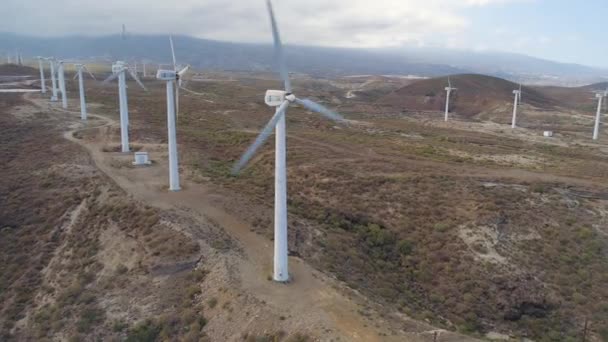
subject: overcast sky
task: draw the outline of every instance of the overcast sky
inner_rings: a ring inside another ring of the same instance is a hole
[[[608,39],[604,28],[608,13],[608,0],[414,0],[275,0],[275,10],[285,43],[328,46],[365,47],[435,46],[479,50],[495,50],[520,53],[549,59],[604,67],[608,68]],[[125,22],[129,33],[155,34],[174,33],[219,40],[247,42],[270,42],[271,37],[264,0],[1,0],[3,19],[0,23],[0,31],[49,36],[70,35],[102,35],[120,32],[121,26]]]

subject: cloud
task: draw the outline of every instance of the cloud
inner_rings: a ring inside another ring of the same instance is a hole
[[[3,0],[4,19],[0,24],[0,31],[9,31],[35,35],[58,35],[73,34],[100,35],[120,32],[121,24],[126,24],[128,30],[135,33],[162,34],[166,33],[185,34],[203,38],[248,42],[267,42],[271,38],[264,0],[182,0],[173,2],[164,0],[56,0],[52,1],[30,0]],[[408,43],[445,43],[450,36],[464,32],[471,25],[465,14],[467,8],[521,0],[333,0],[284,0],[275,2],[275,9],[285,42],[295,44],[302,44],[353,47],[379,47],[398,46]]]

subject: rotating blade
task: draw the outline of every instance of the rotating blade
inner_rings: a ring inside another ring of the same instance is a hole
[[[172,56],[173,61],[174,71],[177,72],[177,65],[173,41],[172,36],[169,36],[170,43]]]
[[[522,85],[520,82],[519,87],[518,102],[521,103],[522,97]]]
[[[119,74],[120,73],[116,73],[111,75],[102,82],[104,84],[108,83],[113,80],[117,78],[118,78]]]
[[[144,84],[140,81],[138,77],[133,71],[134,70],[128,69],[128,71],[131,76],[138,84],[143,90],[148,91]]]
[[[178,75],[181,77],[182,76],[189,70],[190,66],[188,64],[187,66],[183,68],[183,69],[178,72]]]
[[[204,96],[208,96],[212,95],[210,93],[206,93],[196,92],[192,90],[185,87],[181,87],[179,88],[189,93],[195,95]]]
[[[76,72],[75,77],[74,75],[73,80],[76,80],[78,77],[78,72]]]
[[[450,76],[448,76],[448,87],[451,88],[452,88],[451,83]]]
[[[271,21],[274,44],[275,59],[278,66],[281,78],[284,82],[285,91],[288,93],[292,93],[291,82],[290,84],[289,74],[286,66],[285,57],[283,52],[283,48],[278,28],[274,14],[273,8],[270,0],[267,0],[267,5],[269,14]]]
[[[339,122],[345,121],[345,119],[339,114],[313,101],[308,99],[302,99],[296,98],[295,102],[301,105],[307,109],[320,114],[331,120]]]
[[[93,75],[86,66],[87,65],[83,65],[83,69],[93,78],[91,79],[97,80],[95,76],[94,77],[94,73]]]
[[[250,160],[269,137],[274,129],[279,120],[284,116],[289,105],[289,101],[284,101],[277,109],[274,115],[271,119],[266,125],[250,147],[246,151],[239,160],[234,166],[232,170],[232,174],[236,175],[241,171],[243,167],[247,165]]]

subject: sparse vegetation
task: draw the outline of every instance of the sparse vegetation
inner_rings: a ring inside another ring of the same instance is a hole
[[[339,127],[295,108],[289,117],[289,199],[291,252],[391,310],[397,310],[447,329],[478,336],[494,329],[541,341],[570,341],[580,336],[582,320],[589,317],[592,337],[608,339],[608,307],[605,303],[608,274],[605,205],[608,159],[595,147],[580,145],[559,146],[529,141],[499,129],[484,132],[440,127],[424,122],[432,113],[401,113],[401,109],[347,103],[341,108],[352,113],[349,118],[368,120],[373,124]],[[51,125],[15,122],[8,116],[0,118],[3,129],[0,144],[3,157],[0,198],[6,199],[0,209],[0,267],[0,340],[16,339],[10,331],[29,311],[32,339],[52,338],[59,331],[69,331],[82,340],[104,330],[131,341],[205,339],[206,314],[232,309],[234,301],[210,297],[203,292],[207,271],[202,267],[170,276],[176,281],[163,289],[164,302],[155,313],[138,316],[135,322],[105,314],[99,299],[126,298],[133,289],[151,291],[144,281],[158,265],[188,259],[200,252],[198,244],[167,226],[165,214],[136,204],[97,172],[84,178],[56,165],[88,164],[79,149],[64,142]],[[229,205],[258,233],[272,236],[273,158],[270,148],[261,152],[237,178],[229,170],[269,114],[255,105],[259,91],[255,80],[246,86],[209,83],[209,91],[222,90],[203,110],[190,99],[183,100],[179,135],[184,171],[195,180],[239,193]],[[147,113],[131,117],[133,140],[152,144],[165,144],[165,114],[161,96],[144,95],[133,98],[132,107]],[[106,265],[98,261],[105,251],[99,235],[114,226],[121,239],[137,242],[120,252],[132,258]],[[308,341],[314,338],[285,331],[266,335],[244,334],[244,341]],[[91,100],[103,104],[116,117],[113,93],[105,89],[91,93]],[[210,240],[209,247],[221,252],[234,247],[228,239]],[[69,217],[82,203],[84,212],[68,230]],[[481,112],[473,120],[502,119],[496,112]],[[18,97],[1,98],[5,107],[21,104]],[[362,315],[374,320],[372,310],[363,310]],[[560,127],[576,129],[565,118]],[[92,132],[83,132],[78,138],[90,140]],[[117,145],[107,145],[106,152],[115,152]],[[475,103],[480,109],[492,103]],[[118,134],[115,129],[107,129],[110,136]],[[49,301],[38,303],[38,294]],[[58,278],[45,276],[46,270]]]

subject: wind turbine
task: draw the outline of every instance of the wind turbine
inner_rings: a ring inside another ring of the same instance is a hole
[[[276,130],[275,137],[275,205],[274,210],[275,214],[274,223],[274,268],[273,279],[278,282],[285,282],[289,280],[288,265],[287,213],[286,153],[285,115],[289,106],[296,103],[311,111],[316,112],[330,119],[337,121],[344,121],[340,115],[310,100],[297,98],[292,92],[291,84],[286,66],[280,37],[271,2],[267,0],[267,6],[273,32],[275,55],[279,68],[281,77],[284,83],[285,90],[267,90],[265,97],[265,103],[269,106],[275,108],[275,113],[252,144],[242,156],[233,169],[233,174],[237,174],[248,162],[269,137],[274,129]]]
[[[40,76],[41,88],[41,92],[42,94],[46,94],[45,75],[44,73],[43,60],[45,60],[45,58],[39,56],[37,57],[39,64]]]
[[[63,61],[58,61],[58,70],[57,70],[59,82],[59,87],[61,92],[62,98],[62,107],[66,110],[68,105],[67,100],[66,84],[65,80],[64,63]]]
[[[598,105],[596,114],[596,118],[594,127],[593,140],[598,140],[599,136],[599,129],[601,118],[601,110],[603,98],[608,95],[608,91],[604,91],[604,92],[599,91],[597,92],[596,93],[596,97],[598,100]]]
[[[140,87],[146,91],[148,90],[128,66],[127,64],[121,61],[117,61],[112,66],[112,70],[113,74],[108,77],[103,83],[107,83],[118,78],[119,98],[120,116],[121,136],[122,152],[125,153],[130,151],[129,143],[128,126],[129,119],[128,115],[127,89],[126,84],[126,75],[127,73],[137,82]]]
[[[514,99],[514,106],[513,111],[512,124],[511,126],[513,129],[516,128],[517,110],[519,103],[520,98],[521,100],[521,90],[514,90],[513,89]],[[521,85],[520,84],[520,89],[521,89]]]
[[[95,76],[92,74],[84,64],[74,64],[77,69],[77,73],[74,78],[74,79],[78,78],[79,84],[80,103],[81,111],[81,120],[87,120],[87,113],[85,95],[85,93],[83,71],[85,71],[95,80],[96,80]]]
[[[157,79],[166,81],[167,107],[168,148],[169,158],[169,169],[170,191],[180,191],[180,187],[178,161],[178,154],[176,136],[176,117],[179,112],[178,102],[179,94],[179,89],[181,86],[181,77],[186,73],[189,68],[189,66],[184,67],[178,71],[173,46],[172,38],[170,36],[170,42],[173,58],[174,66],[174,70],[157,70]]]
[[[52,83],[52,92],[51,101],[55,103],[58,99],[57,94],[57,84],[55,68],[55,64],[56,60],[52,57],[46,59],[49,61],[51,75]]]
[[[450,78],[448,75],[448,87],[445,88],[447,94],[446,95],[445,117],[444,119],[447,123],[448,120],[449,106],[451,92],[454,90],[457,90],[457,88],[453,88],[451,84]]]

